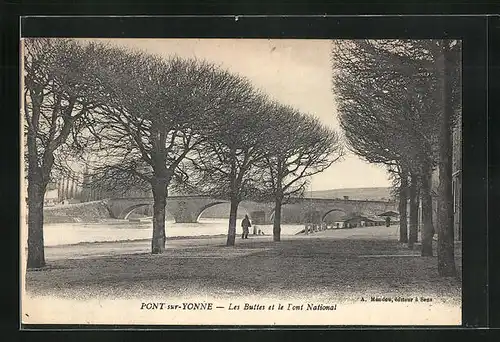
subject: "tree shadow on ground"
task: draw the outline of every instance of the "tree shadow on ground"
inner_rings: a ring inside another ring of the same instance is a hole
[[[27,290],[37,294],[50,293],[54,295],[88,297],[102,296],[106,297],[121,296],[172,295],[206,293],[241,293],[282,296],[299,293],[311,293],[329,296],[357,297],[359,293],[372,294],[384,294],[393,293],[412,296],[420,292],[429,296],[460,299],[462,286],[459,278],[442,278],[437,275],[437,257],[421,258],[419,252],[398,248],[397,241],[383,240],[294,239],[275,243],[263,240],[247,241],[230,248],[217,245],[168,251],[163,255],[142,254],[54,261],[53,268],[45,272],[27,272]]]

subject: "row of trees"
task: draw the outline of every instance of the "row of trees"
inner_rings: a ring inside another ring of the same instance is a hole
[[[308,177],[325,169],[342,156],[342,148],[337,134],[320,123],[317,119],[271,100],[253,87],[248,80],[207,62],[173,57],[167,59],[145,53],[94,43],[84,43],[66,39],[30,39],[24,41],[24,107],[28,188],[28,268],[42,267],[45,263],[43,244],[43,199],[46,188],[53,175],[66,169],[69,160],[84,162],[91,174],[93,187],[114,190],[140,187],[151,190],[154,197],[152,253],[163,253],[166,244],[165,209],[169,188],[178,188],[188,192],[204,193],[231,200],[227,245],[235,244],[237,207],[243,199],[275,201],[274,241],[280,241],[281,205],[292,196],[300,196],[306,188]]]
[[[439,171],[438,216],[438,266],[440,275],[455,275],[454,251],[451,164],[452,153],[451,134],[455,119],[461,112],[460,56],[461,48],[459,41],[443,40],[347,40],[335,42],[332,55],[334,90],[336,94],[341,125],[351,149],[368,161],[386,165],[392,174],[398,191],[400,219],[400,241],[407,243],[412,249],[418,235],[418,209],[420,199],[422,203],[422,256],[432,256],[432,239],[435,232],[432,217],[432,175],[437,166]],[[406,216],[409,199],[409,234]]]

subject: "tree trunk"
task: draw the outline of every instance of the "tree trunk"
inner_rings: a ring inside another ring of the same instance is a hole
[[[45,265],[43,227],[43,221],[44,195],[46,186],[44,186],[42,181],[38,180],[32,174],[28,181],[28,244],[27,267],[29,269],[44,267]]]
[[[66,199],[70,199],[69,190],[69,178],[70,177],[66,178],[65,190],[64,197]]]
[[[154,201],[153,206],[153,226],[152,249],[152,254],[161,254],[164,252],[166,243],[165,222],[166,211],[167,186],[166,182],[156,181],[156,183],[152,184],[153,198]]]
[[[228,231],[228,235],[227,239],[226,246],[235,246],[236,228],[237,213],[239,202],[239,201],[235,199],[231,199],[230,208],[229,224]]]
[[[416,214],[415,222],[416,230],[415,238],[415,242],[419,242],[419,236],[421,220],[421,216],[420,199],[420,187],[417,179],[417,184],[415,202],[416,206],[415,210]]]
[[[411,250],[418,239],[418,210],[419,204],[418,206],[417,183],[417,177],[413,174],[411,175],[409,193],[410,201],[409,205],[410,211],[410,217],[409,238],[408,245]]]
[[[451,132],[452,126],[451,82],[450,75],[450,64],[448,48],[448,42],[443,40],[443,54],[440,59],[442,66],[443,73],[442,77],[443,85],[443,109],[440,126],[439,162],[438,213],[438,272],[440,276],[452,276],[456,275],[456,270],[454,256],[454,234],[453,225],[454,221],[453,206],[452,181],[452,136]]]
[[[399,241],[402,243],[407,243],[408,241],[407,213],[408,188],[408,177],[406,172],[402,172],[401,177],[401,182],[399,192],[399,204],[400,224],[399,222],[400,228],[400,236]]]
[[[428,162],[424,161],[422,173],[422,217],[423,224],[422,233],[422,245],[421,256],[433,256],[432,243],[433,238],[434,234],[434,229],[432,219],[432,203],[431,186],[432,168]]]
[[[61,202],[62,198],[62,192],[63,194],[62,187],[62,183],[63,185],[61,178],[60,181],[59,179],[57,183],[58,193],[58,202]]]
[[[275,201],[275,210],[274,214],[273,231],[273,241],[278,242],[280,241],[281,225],[281,215],[282,199],[280,198],[276,198]]]
[[[27,138],[28,160],[28,239],[28,244],[27,267],[29,269],[44,267],[45,265],[43,228],[43,216],[44,198],[47,182],[44,182],[42,167],[39,166],[38,146],[36,136],[36,131],[38,128],[38,119],[40,115],[39,107],[34,100],[33,106],[33,110],[30,124],[28,126]]]

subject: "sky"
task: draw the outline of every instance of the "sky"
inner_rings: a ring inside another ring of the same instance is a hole
[[[290,105],[307,114],[317,116],[324,124],[341,133],[338,121],[334,96],[331,87],[331,68],[330,53],[332,41],[328,40],[293,39],[102,39],[112,44],[147,51],[151,53],[167,57],[171,55],[206,60],[249,79],[253,85],[281,103]],[[390,186],[387,173],[382,166],[367,163],[349,152],[342,160],[337,162],[321,173],[313,176],[311,180],[311,190],[321,190],[363,187],[383,187]]]

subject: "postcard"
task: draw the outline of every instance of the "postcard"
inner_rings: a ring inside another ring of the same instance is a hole
[[[185,326],[462,325],[461,129],[461,40],[225,39],[142,39],[22,38],[21,90],[22,182],[21,190],[21,321],[25,324],[91,324]]]

